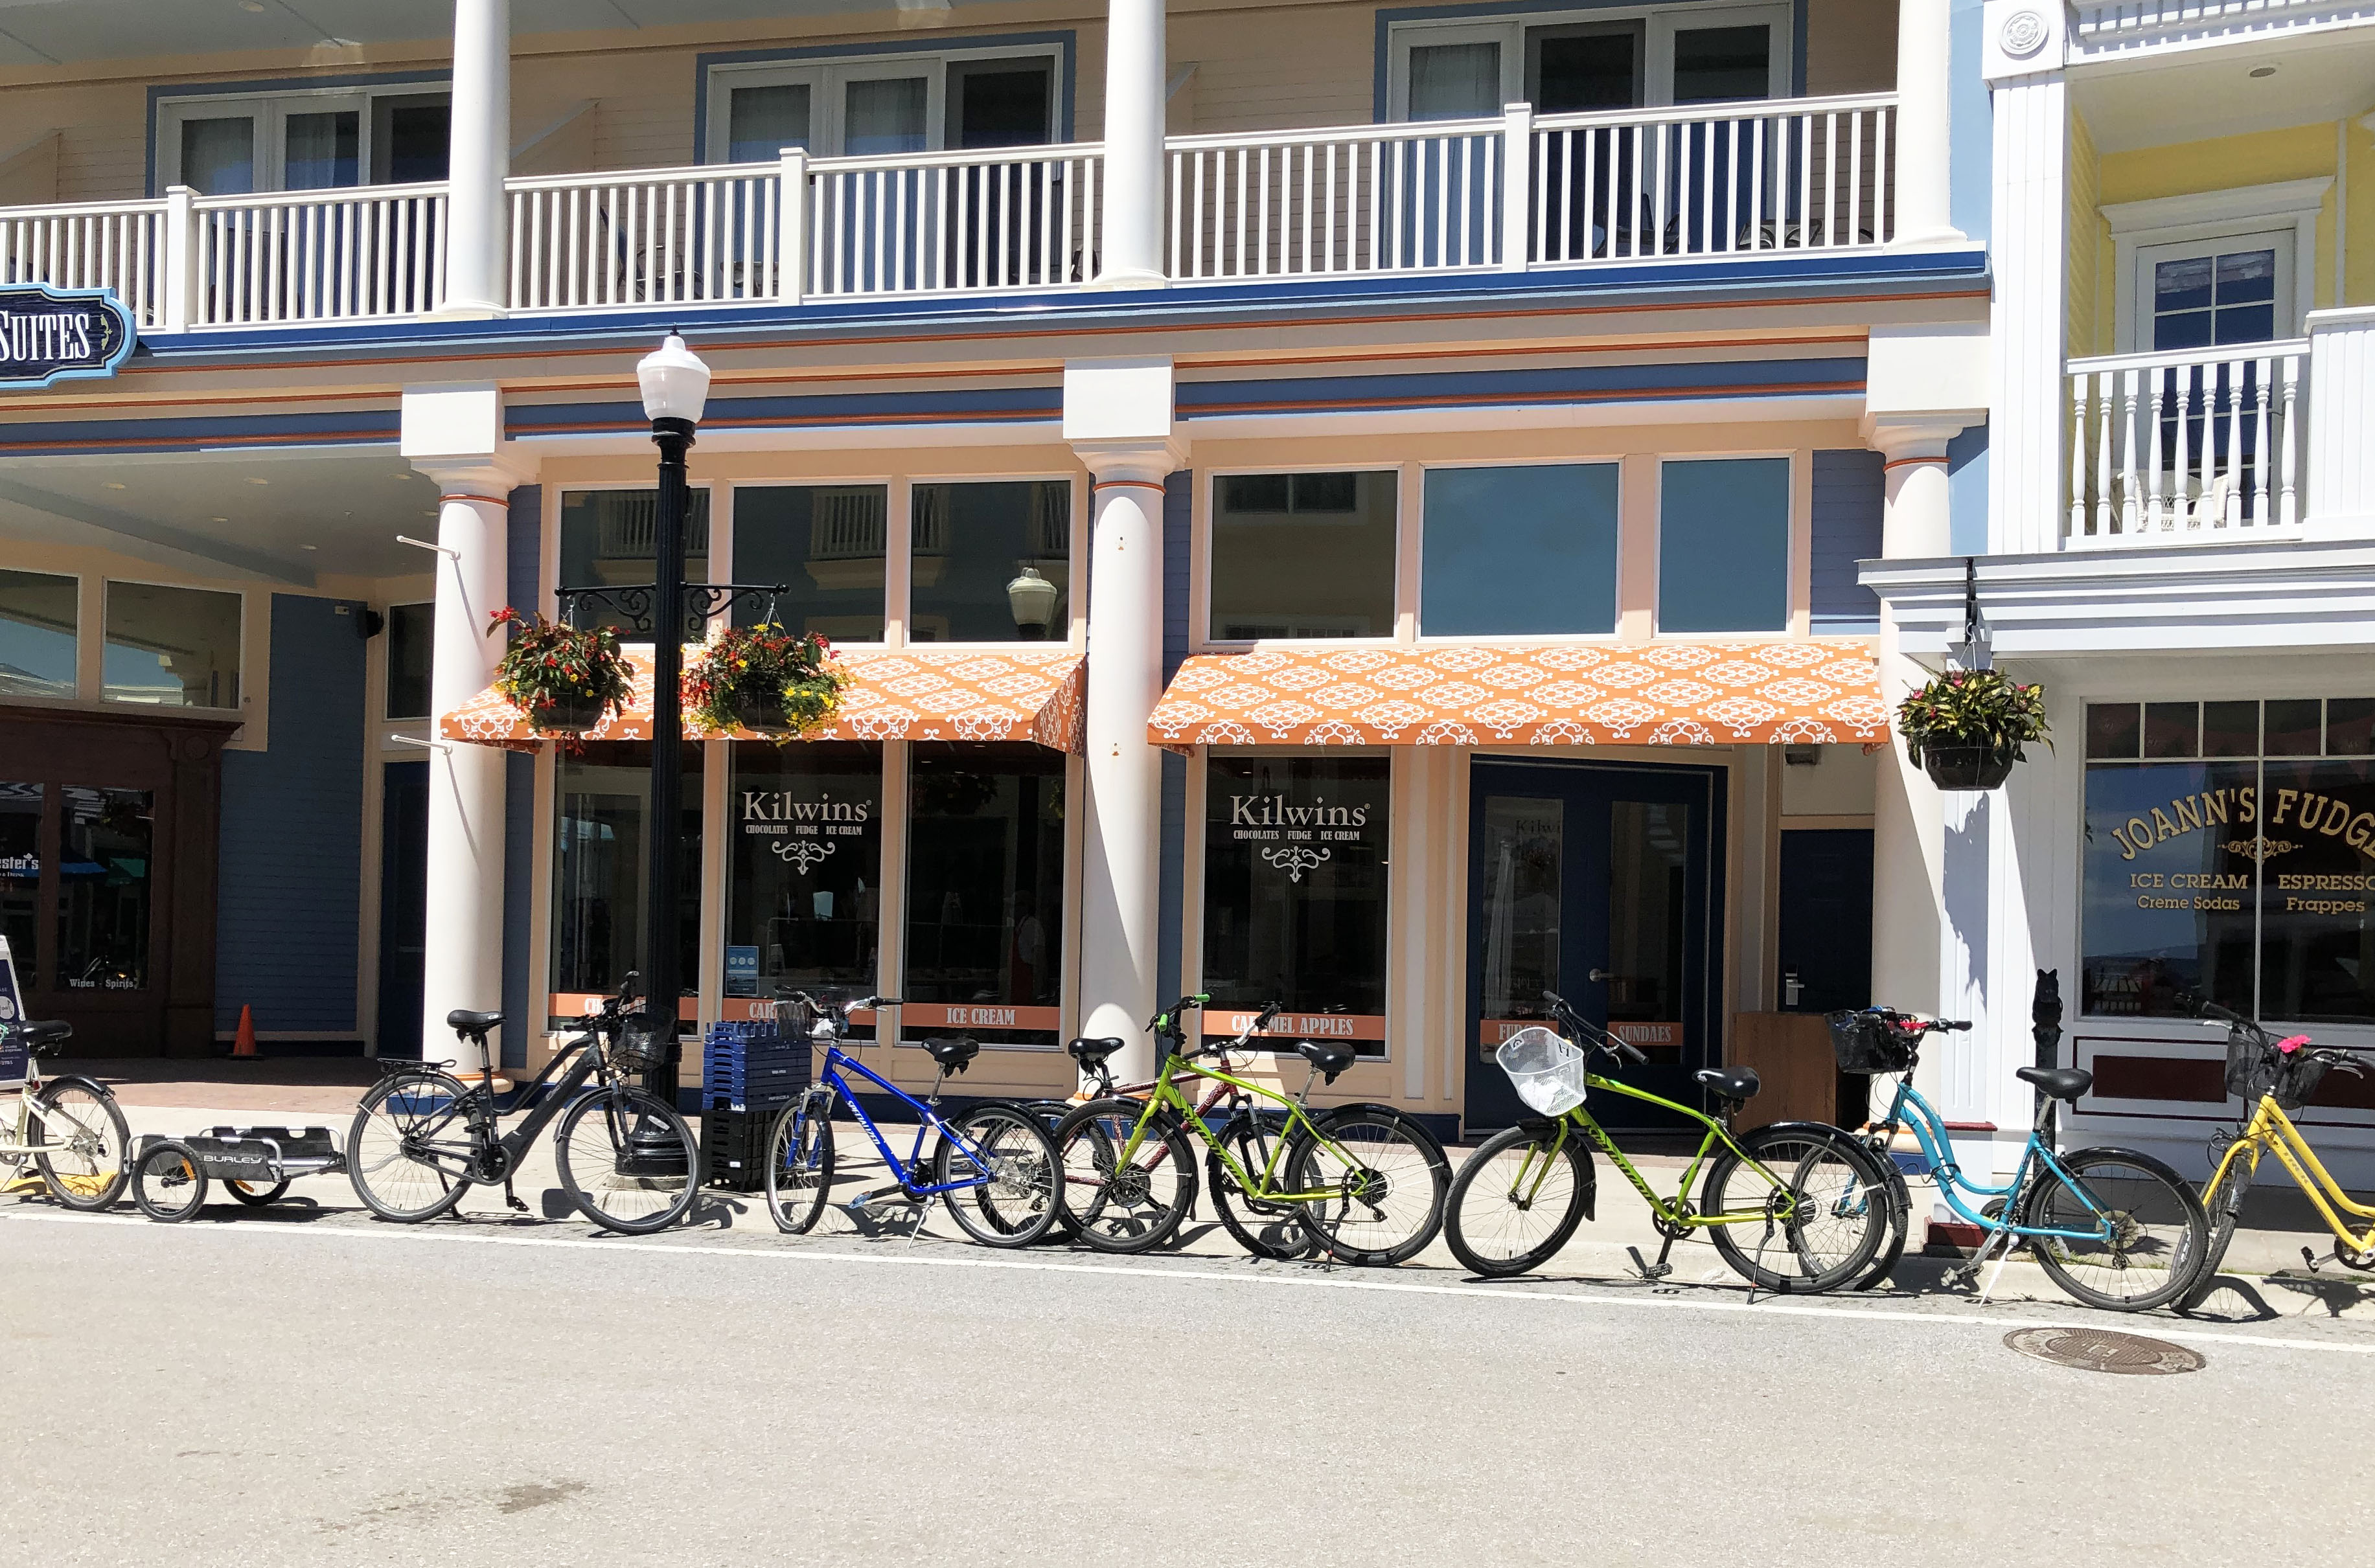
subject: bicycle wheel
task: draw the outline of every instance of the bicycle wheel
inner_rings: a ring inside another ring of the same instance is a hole
[[[51,1147],[34,1159],[54,1198],[66,1208],[83,1211],[105,1210],[121,1196],[127,1178],[124,1159],[131,1140],[125,1120],[113,1100],[78,1082],[57,1082],[44,1087],[34,1099],[35,1140]]]
[[[2207,1300],[2217,1289],[2219,1270],[2238,1226],[2241,1206],[2255,1172],[2247,1152],[2229,1160],[2202,1201],[2209,1231],[2194,1279],[2178,1303],[2180,1310],[2191,1311]]]
[[[1074,1107],[1075,1102],[1068,1100],[1040,1100],[1023,1102],[1048,1133],[1052,1141],[1063,1119]],[[1056,1218],[1046,1239],[1061,1242],[1075,1239],[1079,1232],[1078,1222],[1065,1207],[1059,1202]]]
[[[1701,1193],[1703,1215],[1756,1214],[1758,1219],[1708,1227],[1717,1250],[1732,1268],[1760,1289],[1778,1293],[1833,1291],[1861,1278],[1886,1238],[1895,1202],[1889,1177],[1868,1150],[1839,1128],[1782,1124],[1758,1129],[1737,1139],[1748,1161],[1726,1149],[1711,1163]]]
[[[936,1185],[972,1181],[975,1185],[941,1195],[951,1218],[976,1243],[1003,1249],[1028,1246],[1048,1234],[1061,1208],[1059,1166],[1056,1146],[1037,1116],[1026,1107],[1010,1102],[985,1101],[947,1119],[935,1158]]]
[[[235,1180],[228,1180],[223,1184],[230,1196],[243,1205],[251,1207],[264,1207],[276,1202],[287,1190],[289,1184],[286,1180],[274,1185],[256,1184]]]
[[[1219,1151],[1223,1149],[1257,1185],[1261,1183],[1286,1130],[1284,1116],[1275,1113],[1240,1113],[1225,1125],[1219,1136],[1220,1149],[1208,1149],[1206,1164],[1214,1209],[1227,1232],[1253,1256],[1286,1262],[1316,1256],[1320,1246],[1303,1221],[1300,1206],[1264,1201],[1248,1197]],[[1282,1185],[1285,1162],[1280,1160],[1276,1182]]]
[[[689,1211],[697,1195],[698,1155],[691,1131],[677,1111],[643,1090],[619,1086],[584,1095],[563,1117],[555,1135],[555,1157],[564,1192],[585,1218],[607,1230],[632,1234],[652,1233],[676,1224]]]
[[[813,1227],[826,1204],[833,1175],[835,1155],[828,1102],[802,1098],[785,1107],[776,1116],[768,1132],[764,1190],[769,1211],[780,1232],[802,1235]]]
[[[1334,1108],[1292,1131],[1285,1163],[1292,1190],[1328,1195],[1303,1205],[1306,1223],[1332,1258],[1350,1265],[1388,1266],[1405,1261],[1424,1248],[1441,1228],[1450,1178],[1447,1159],[1439,1142],[1424,1126],[1403,1113],[1377,1104]]]
[[[454,1078],[431,1069],[418,1068],[395,1071],[365,1092],[350,1127],[347,1149],[349,1180],[361,1201],[377,1218],[396,1222],[420,1222],[442,1215],[455,1208],[469,1185],[467,1174],[480,1143],[469,1122],[468,1091]]]
[[[2023,1222],[2032,1229],[2090,1232],[2108,1225],[2108,1233],[2099,1240],[2038,1235],[2025,1238],[2038,1265],[2070,1295],[2086,1304],[2114,1311],[2145,1311],[2175,1301],[2193,1284],[2206,1248],[2209,1226],[2203,1206],[2187,1183],[2163,1162],[2150,1156],[2117,1148],[2075,1150],[2059,1158],[2069,1182],[2048,1167],[2032,1181]]]
[[[1059,1202],[1079,1226],[1080,1239],[1097,1250],[1118,1254],[1142,1253],[1166,1242],[1192,1209],[1199,1187],[1196,1168],[1184,1129],[1170,1113],[1159,1113],[1127,1167],[1118,1161],[1147,1108],[1144,1102],[1118,1097],[1092,1101],[1074,1110],[1060,1124],[1056,1142],[1062,1180]]]
[[[1908,1240],[1911,1206],[1910,1188],[1902,1173],[1887,1155],[1866,1145],[1866,1150],[1888,1176],[1887,1194],[1890,1205],[1888,1230],[1873,1259],[1852,1288],[1858,1291],[1873,1290],[1886,1280],[1901,1259]]]
[[[148,1147],[136,1161],[130,1177],[133,1198],[139,1211],[153,1220],[171,1223],[186,1220],[199,1214],[205,1203],[209,1181],[184,1144],[165,1139]]]
[[[1581,1135],[1571,1128],[1554,1154],[1556,1124],[1509,1127],[1487,1139],[1459,1167],[1449,1187],[1444,1232],[1454,1255],[1471,1273],[1494,1279],[1520,1275],[1540,1267],[1559,1252],[1579,1226],[1592,1202],[1596,1177]]]

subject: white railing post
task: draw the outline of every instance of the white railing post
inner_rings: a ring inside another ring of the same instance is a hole
[[[1530,219],[1532,184],[1533,112],[1530,102],[1506,105],[1503,136],[1500,268],[1507,272],[1523,272],[1530,268],[1532,248]]]
[[[801,303],[808,249],[809,180],[807,154],[802,147],[781,148],[778,204],[778,298],[786,304]]]
[[[2284,506],[2298,509],[2313,536],[2366,539],[2375,536],[2375,444],[2369,438],[2375,426],[2375,307],[2357,306],[2311,312],[2308,318],[2309,342],[2304,389],[2289,372],[2280,389],[2286,430]],[[2306,429],[2305,469],[2298,492],[2292,462],[2298,442],[2290,432]]]
[[[158,326],[161,331],[179,332],[189,330],[202,297],[199,275],[200,238],[197,214],[193,205],[197,194],[193,187],[177,184],[167,189],[160,232],[161,269]]]

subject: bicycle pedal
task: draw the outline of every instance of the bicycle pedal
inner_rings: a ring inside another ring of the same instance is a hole
[[[1639,1277],[1649,1281],[1662,1280],[1673,1272],[1673,1266],[1662,1260],[1655,1264],[1650,1263],[1644,1258],[1637,1247],[1628,1246],[1626,1250],[1633,1260]]]

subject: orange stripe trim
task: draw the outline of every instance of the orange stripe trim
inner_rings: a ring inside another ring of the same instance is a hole
[[[441,502],[457,501],[509,507],[508,497],[496,497],[469,492],[444,492],[441,497]]]
[[[1093,489],[1100,490],[1110,488],[1138,488],[1164,492],[1166,486],[1150,481],[1116,479],[1094,481]]]
[[[1888,461],[1884,464],[1884,470],[1908,466],[1923,465],[1945,465],[1949,459],[1942,454],[1934,457],[1921,456],[1901,458]]]

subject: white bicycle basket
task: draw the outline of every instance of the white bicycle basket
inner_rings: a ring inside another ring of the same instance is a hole
[[[1500,1045],[1495,1057],[1521,1101],[1542,1115],[1556,1116],[1585,1103],[1589,1054],[1544,1027],[1532,1026],[1518,1031]]]

